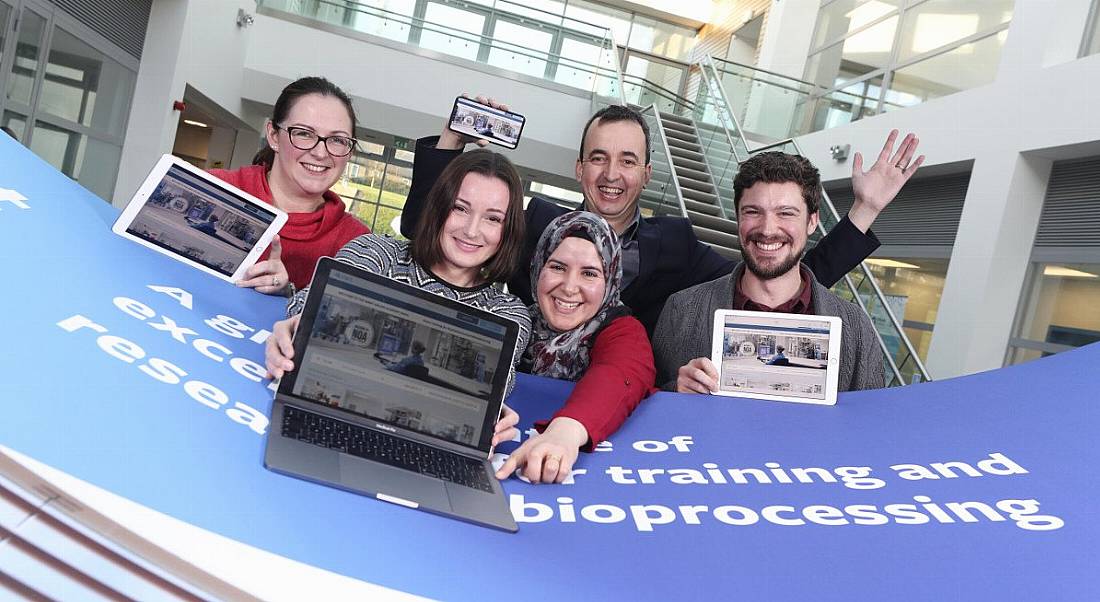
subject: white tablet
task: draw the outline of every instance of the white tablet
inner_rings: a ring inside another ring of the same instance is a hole
[[[233,282],[243,278],[246,270],[255,263],[288,219],[286,213],[172,155],[163,155],[112,227],[115,233],[226,281]]]
[[[715,311],[711,360],[719,371],[718,394],[732,396],[795,402],[831,405],[836,403],[842,323],[839,317],[727,310]]]

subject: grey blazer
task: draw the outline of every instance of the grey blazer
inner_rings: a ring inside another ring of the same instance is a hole
[[[745,268],[742,263],[737,265],[731,274],[675,293],[668,300],[659,318],[652,339],[657,372],[657,383],[666,390],[675,391],[678,369],[693,359],[711,356],[712,332],[714,312],[719,309],[733,309],[734,284]],[[838,390],[843,391],[881,388],[885,386],[884,359],[869,317],[854,303],[844,301],[813,279],[811,286],[812,305],[815,314],[840,317],[843,325],[841,345]]]

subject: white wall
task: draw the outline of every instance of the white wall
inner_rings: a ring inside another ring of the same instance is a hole
[[[172,107],[173,101],[183,100],[185,87],[189,84],[230,113],[237,115],[241,109],[244,58],[251,30],[238,28],[235,22],[238,9],[255,11],[255,2],[250,0],[155,0],[152,7],[116,184],[112,203],[119,205],[126,203],[160,155],[171,152],[176,134],[178,114]]]
[[[870,164],[891,127],[919,134],[922,152],[928,156],[927,166],[973,160],[973,170],[927,362],[933,378],[943,378],[1001,367],[1021,294],[1052,159],[1078,155],[1100,138],[1100,87],[1091,84],[1100,78],[1100,55],[1074,60],[1084,26],[1079,16],[1086,13],[1089,0],[1019,0],[994,83],[844,126],[800,137],[799,144],[820,169],[824,180],[849,178],[852,164],[832,161],[827,148],[836,144],[852,144],[852,152],[861,151]]]
[[[353,96],[361,126],[407,138],[416,138],[439,133],[457,95],[461,93],[484,94],[506,101],[511,109],[525,115],[527,119],[519,149],[506,151],[514,162],[552,173],[572,174],[581,131],[591,112],[591,101],[578,91],[578,95],[562,93],[558,87],[547,87],[514,78],[507,73],[482,65],[448,60],[340,35],[276,18],[257,15],[245,64],[243,98],[259,103],[272,104],[283,86],[301,76],[320,74],[328,78]]]

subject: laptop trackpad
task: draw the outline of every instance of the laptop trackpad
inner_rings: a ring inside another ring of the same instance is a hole
[[[437,479],[344,454],[340,454],[340,479],[342,484],[348,488],[398,497],[431,508],[450,510],[450,502],[443,482]]]

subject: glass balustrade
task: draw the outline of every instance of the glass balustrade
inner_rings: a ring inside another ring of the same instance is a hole
[[[263,0],[257,4],[268,14],[285,13],[349,31],[383,38],[573,87],[607,98],[621,98],[621,85],[616,53],[610,30],[606,28],[505,0],[498,0],[492,8],[461,0],[432,0],[426,4],[422,17],[415,15],[416,0],[367,0],[360,2],[337,0]]]

